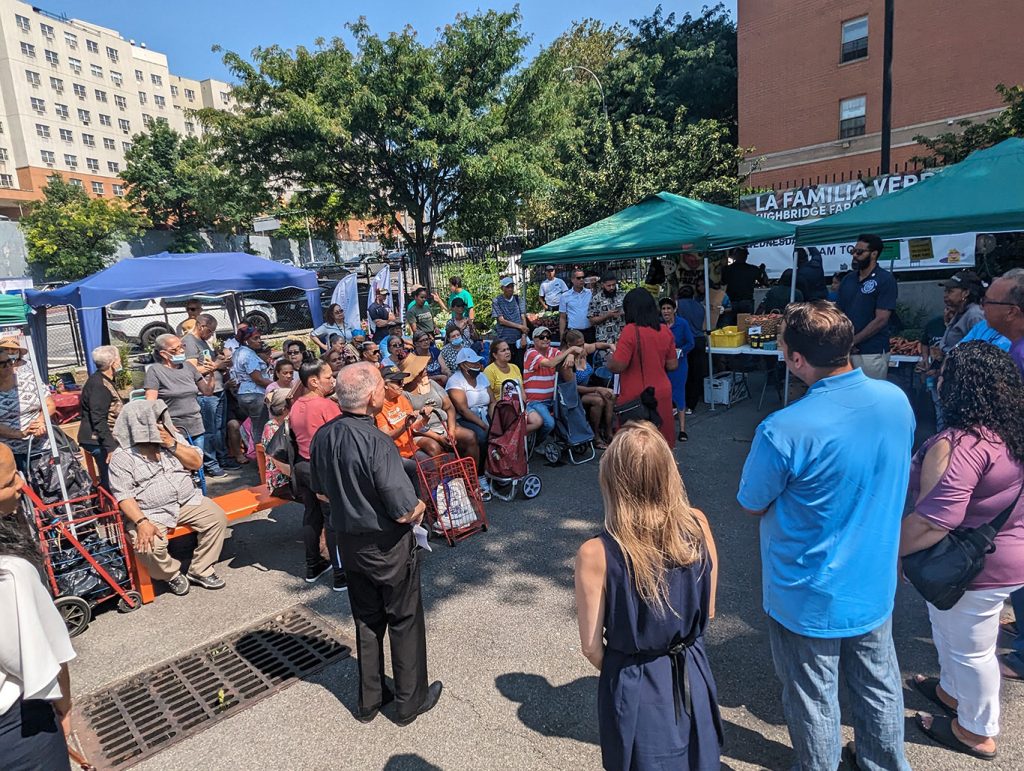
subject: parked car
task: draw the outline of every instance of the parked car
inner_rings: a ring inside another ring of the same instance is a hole
[[[118,301],[107,307],[108,329],[114,338],[138,345],[144,349],[150,349],[159,335],[175,331],[178,325],[186,319],[185,304],[191,297]],[[264,301],[245,298],[243,320],[264,333],[269,333],[277,322],[277,314],[273,305]],[[224,297],[199,295],[194,297],[202,303],[204,311],[217,319],[219,336],[228,336],[234,332]]]

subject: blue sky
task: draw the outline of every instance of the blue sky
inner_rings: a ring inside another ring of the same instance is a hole
[[[395,0],[372,3],[354,3],[343,0],[295,0],[287,2],[260,0],[118,0],[38,0],[42,8],[118,30],[125,37],[168,55],[171,72],[188,77],[229,79],[219,55],[210,51],[212,44],[247,54],[255,46],[277,43],[285,47],[311,45],[317,37],[329,38],[343,33],[344,23],[366,15],[373,31],[383,34],[411,24],[427,43],[435,38],[435,30],[453,19],[456,13],[481,8],[511,9],[514,1],[483,5],[457,0]],[[650,15],[658,2],[636,4],[615,0],[596,0],[565,2],[554,0],[520,0],[524,30],[533,36],[532,52],[549,43],[577,19],[592,17],[608,22],[627,23],[630,18]],[[714,0],[682,0],[662,4],[666,12],[695,12]],[[736,0],[726,0],[726,6],[735,15]]]

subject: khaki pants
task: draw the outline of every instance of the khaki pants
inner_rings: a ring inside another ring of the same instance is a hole
[[[223,509],[204,495],[198,504],[180,507],[178,525],[189,525],[198,535],[198,543],[194,553],[189,572],[197,576],[206,576],[212,573],[215,564],[219,558],[227,530],[227,518]],[[167,528],[153,522],[158,532],[152,543],[152,551],[148,553],[137,553],[137,557],[143,564],[153,579],[166,581],[178,574],[181,567],[180,562],[168,554]],[[128,530],[134,547],[136,536],[135,524],[128,522]]]
[[[851,363],[854,368],[861,368],[866,376],[873,379],[887,380],[890,354],[888,352],[876,354],[855,354],[851,356]]]

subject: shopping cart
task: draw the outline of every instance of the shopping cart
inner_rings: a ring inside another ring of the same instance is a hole
[[[133,582],[131,564],[131,550],[126,547],[126,536],[120,513],[114,499],[103,489],[70,500],[45,503],[31,487],[25,486],[24,493],[29,502],[44,561],[47,585],[55,599],[55,603],[72,637],[82,633],[91,621],[94,607],[116,598],[118,611],[128,613],[142,606],[142,599]]]
[[[487,530],[487,522],[480,490],[476,466],[472,458],[460,457],[453,441],[451,452],[418,462],[418,472],[427,508],[427,522],[431,532],[444,536],[449,546],[455,546],[457,542],[479,532]]]

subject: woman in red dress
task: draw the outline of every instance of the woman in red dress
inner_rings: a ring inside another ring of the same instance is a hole
[[[662,321],[658,306],[654,298],[646,289],[636,288],[626,294],[623,303],[625,325],[608,365],[611,371],[620,375],[617,402],[621,404],[639,398],[644,389],[650,386],[654,389],[661,421],[660,430],[671,448],[675,446],[676,440],[672,401],[672,388],[666,372],[677,369],[679,364],[672,332]]]

